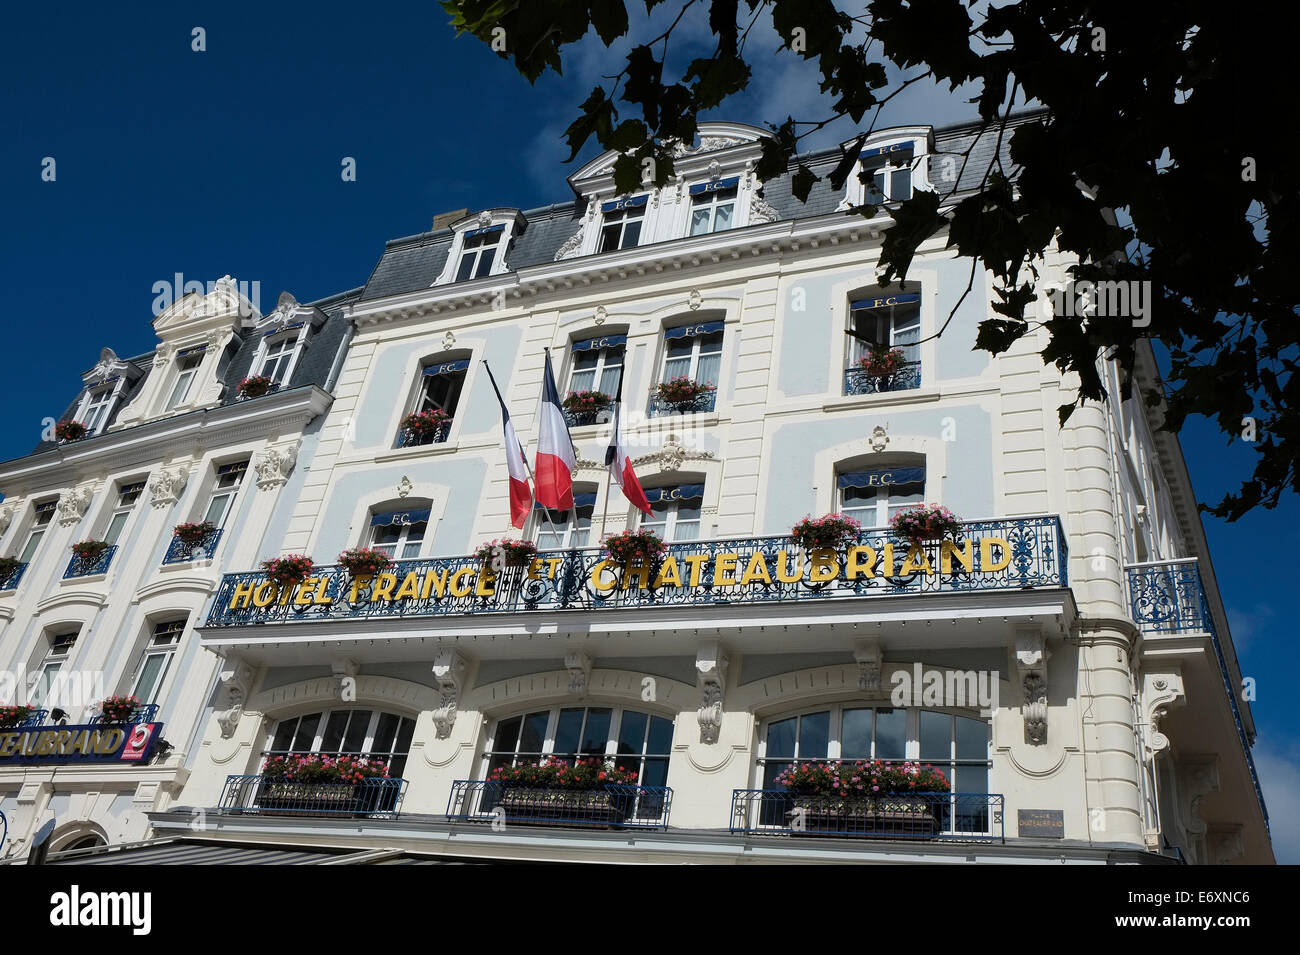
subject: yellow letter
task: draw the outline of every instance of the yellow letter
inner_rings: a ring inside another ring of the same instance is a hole
[[[722,553],[715,556],[713,582],[716,587],[736,586],[737,582],[734,576],[740,555],[734,553]]]
[[[912,546],[904,560],[900,575],[905,576],[918,570],[923,570],[925,574],[930,575],[934,573],[928,559],[928,555],[922,545],[917,544]],[[920,557],[919,563],[913,559],[916,555]]]
[[[993,572],[1005,569],[1011,564],[1011,548],[1008,541],[1000,537],[987,537],[980,540],[980,568],[982,572]],[[999,562],[995,562],[992,553],[992,549],[994,545],[1002,546],[1003,559]]]
[[[392,597],[392,589],[397,585],[397,579],[395,574],[389,573],[380,573],[376,578],[371,591],[371,601],[380,600],[391,601]]]
[[[687,555],[682,558],[690,567],[689,586],[693,588],[699,586],[703,565],[708,561],[708,555],[701,554],[697,555]]]
[[[617,584],[617,577],[606,585],[603,581],[603,573],[609,569],[610,561],[606,559],[599,562],[593,566],[591,573],[591,582],[594,588],[600,593],[605,593],[615,588]]]
[[[315,593],[312,602],[317,605],[326,604],[324,605],[332,604],[332,598],[328,596],[328,590],[332,578],[327,576],[321,576]]]
[[[252,594],[252,604],[258,608],[267,606],[273,601],[275,585],[269,581],[263,581],[257,585]]]
[[[454,597],[463,597],[469,595],[473,586],[467,581],[475,575],[476,571],[474,566],[458,568],[451,576],[450,594]],[[460,581],[466,581],[463,585]]]
[[[475,590],[475,596],[486,597],[495,595],[495,584],[497,575],[489,567],[484,567],[477,579]]]
[[[308,577],[303,580],[296,592],[293,602],[295,606],[306,606],[312,604],[312,599],[317,581],[316,577]]]
[[[851,581],[861,576],[871,580],[874,576],[873,568],[876,558],[876,553],[872,547],[855,545],[850,547],[846,556],[846,578]],[[865,565],[860,563],[860,559],[865,553],[866,557]]]
[[[229,604],[228,609],[238,609],[247,608],[255,588],[256,584],[250,581],[236,584],[234,592]]]
[[[771,578],[762,552],[758,551],[752,555],[742,576],[740,583],[743,586],[759,580],[767,584],[771,584]]]
[[[788,567],[790,556],[786,550],[779,550],[778,555],[778,562],[777,573],[778,581],[782,583],[797,583],[803,578],[804,568],[797,551],[793,558],[794,568],[794,574],[788,573]]]
[[[809,578],[810,582],[817,583],[825,582],[834,579],[839,573],[840,568],[835,552],[829,549],[816,549],[810,555],[812,564],[810,569]]]
[[[655,581],[655,588],[658,589],[668,584],[675,586],[681,586],[681,580],[676,558],[670,555],[664,559]]]
[[[439,600],[445,596],[449,573],[449,568],[443,568],[440,574],[435,575],[433,570],[427,570],[423,589],[421,593],[421,598],[428,598],[431,591],[435,589]]]
[[[643,564],[633,567],[625,564],[623,567],[623,577],[622,590],[630,589],[632,579],[636,578],[638,589],[645,589],[649,587],[649,576],[650,568]]]
[[[407,574],[398,590],[392,599],[396,600],[400,600],[408,598],[416,598],[419,592],[418,585],[418,575],[416,571],[412,571]]]
[[[888,578],[895,576],[893,546],[892,542],[887,542],[883,548],[884,566],[882,576]]]
[[[957,555],[958,561],[967,572],[972,572],[974,556],[972,540],[968,539],[964,542],[964,551],[957,548],[954,542],[944,540],[941,544],[941,572],[946,575],[952,573],[952,557]]]

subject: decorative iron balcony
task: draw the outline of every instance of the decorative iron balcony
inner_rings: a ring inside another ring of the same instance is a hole
[[[19,563],[8,569],[0,569],[0,591],[16,589],[19,584],[28,565],[27,563]]]
[[[1066,541],[1057,517],[1043,516],[962,523],[952,540],[914,547],[885,529],[860,532],[857,545],[835,551],[803,552],[787,536],[675,542],[648,566],[627,566],[609,561],[600,547],[543,552],[526,567],[507,568],[497,575],[472,556],[400,561],[379,575],[353,577],[341,566],[321,566],[299,584],[280,587],[258,572],[224,575],[205,626],[228,627],[303,620],[528,612],[540,610],[592,610],[671,605],[709,605],[862,598],[897,595],[1068,587]]]
[[[273,381],[265,392],[257,395],[244,394],[236,392],[233,397],[234,402],[240,402],[252,400],[271,394],[278,392],[283,386],[281,382],[277,381]]]
[[[1268,815],[1253,759],[1250,742],[1245,730],[1238,701],[1237,691],[1232,684],[1227,663],[1208,602],[1196,558],[1128,565],[1127,571],[1130,606],[1133,619],[1144,633],[1163,634],[1205,633],[1209,636],[1215,653],[1225,690],[1261,810],[1267,823]]]
[[[860,366],[848,367],[844,373],[844,395],[858,395],[916,389],[921,386],[921,367],[919,361],[905,363],[895,374],[883,376],[873,376]]]
[[[341,818],[392,818],[397,816],[407,780],[395,777],[375,777],[356,782],[326,781],[300,782],[257,775],[229,775],[218,804],[219,811],[244,814],[336,817]]]
[[[23,721],[17,724],[19,726],[41,726],[46,725],[50,711],[47,709],[33,709]]]
[[[1004,841],[1004,797],[999,794],[975,793],[893,793],[853,799],[826,795],[799,795],[786,790],[737,789],[732,792],[730,832],[748,834],[828,836],[895,839],[936,839],[966,841]]]
[[[155,722],[160,708],[158,704],[141,704],[136,710],[131,717],[125,720],[112,720],[100,714],[93,722],[106,723],[124,723],[128,724],[149,723]]]
[[[404,430],[399,431],[395,446],[399,448],[425,445],[446,442],[452,422],[450,418],[432,432],[420,433]]]
[[[163,565],[182,563],[194,560],[210,559],[214,554],[223,532],[222,528],[217,528],[196,541],[192,542],[185,542],[178,536],[174,535],[162,560]]]
[[[595,411],[577,412],[563,411],[567,423],[571,427],[588,426],[609,423],[612,419],[612,408],[604,408]]]
[[[499,819],[510,825],[536,825],[585,828],[660,829],[667,827],[673,791],[668,786],[610,785],[591,790],[556,787],[525,787],[486,780],[455,780],[446,813],[449,821],[488,823]]]
[[[110,545],[93,558],[84,559],[73,555],[66,569],[62,579],[68,579],[106,573],[117,549],[117,545]]]
[[[703,393],[691,401],[683,402],[669,402],[660,398],[655,390],[650,393],[647,406],[647,417],[653,417],[692,413],[711,412],[715,410],[717,391],[715,387]]]

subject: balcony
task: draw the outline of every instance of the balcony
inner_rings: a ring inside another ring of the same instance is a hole
[[[592,790],[577,790],[566,788],[523,787],[482,780],[455,780],[446,813],[449,822],[491,823],[499,820],[509,825],[532,825],[585,828],[632,829],[667,829],[673,791],[667,786],[611,785]]]
[[[223,813],[344,818],[395,818],[408,781],[401,778],[389,777],[370,778],[359,782],[337,782],[333,781],[297,782],[256,775],[229,775],[224,785],[218,808]]]
[[[850,838],[927,839],[965,841],[1004,841],[1004,796],[994,793],[912,793],[878,794],[864,799],[800,795],[784,790],[737,789],[732,794],[730,832],[738,834],[846,837]]]
[[[280,587],[257,572],[224,575],[205,626],[212,628],[333,619],[535,612],[541,610],[596,610],[665,606],[747,604],[1068,587],[1066,541],[1057,517],[1041,516],[962,523],[953,540],[913,547],[884,529],[860,532],[857,544],[837,551],[802,552],[785,536],[696,541],[669,544],[666,554],[646,566],[625,566],[608,560],[600,547],[542,553],[526,567],[507,568],[497,575],[472,556],[400,561],[376,577],[352,576],[338,565],[321,567],[299,584]]]
[[[69,579],[88,576],[106,574],[118,546],[114,544],[107,547],[96,556],[92,558],[82,558],[74,555],[66,569],[62,579]]]
[[[17,588],[28,566],[28,563],[19,563],[7,568],[0,568],[0,591],[13,590]]]
[[[222,528],[218,528],[201,537],[198,541],[187,542],[174,535],[161,562],[164,565],[177,564],[195,560],[210,559],[214,554],[223,532]]]
[[[712,388],[691,401],[683,402],[667,402],[660,398],[655,390],[650,393],[647,406],[647,417],[658,417],[676,414],[682,415],[696,413],[710,412],[715,411],[717,390]]]
[[[849,396],[918,389],[922,384],[920,361],[905,363],[894,375],[878,376],[869,375],[866,370],[858,366],[845,369],[844,376],[844,395]]]
[[[449,419],[433,431],[420,433],[406,430],[400,430],[394,447],[401,448],[441,443],[446,442],[453,421]]]
[[[125,720],[113,720],[101,715],[91,721],[103,724],[113,723],[134,724],[156,722],[160,706],[156,704],[143,704],[136,709],[131,717]]]
[[[609,423],[612,419],[612,408],[604,408],[595,411],[577,412],[563,411],[564,417],[569,427],[576,427],[589,426]]]

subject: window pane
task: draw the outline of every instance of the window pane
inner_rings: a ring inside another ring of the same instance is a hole
[[[26,544],[24,547],[20,556],[20,561],[24,563],[30,562],[44,533],[44,530],[37,530],[30,535]]]
[[[645,786],[666,786],[668,774],[668,759],[646,759],[641,784]]]
[[[875,759],[903,759],[906,755],[906,709],[886,709],[876,709],[875,744],[876,748]]]
[[[872,726],[872,709],[846,709],[843,713],[843,720],[841,738],[841,757],[845,759],[867,759],[871,757]]]
[[[348,711],[333,711],[327,720],[321,743],[321,752],[334,753],[343,750],[344,734],[348,724],[349,715]]]
[[[614,222],[606,224],[603,228],[599,252],[605,252],[617,249],[622,227],[621,222]]]
[[[213,496],[205,515],[204,520],[210,521],[219,527],[223,524],[228,506],[233,494],[218,494]]]
[[[315,744],[316,733],[319,726],[322,714],[316,713],[301,717],[291,748],[297,752],[307,752],[312,750]]]
[[[282,721],[278,726],[271,747],[272,752],[287,752],[291,747],[299,720],[297,717],[289,720]]]
[[[956,758],[986,760],[988,756],[989,724],[985,721],[956,716]]]
[[[167,659],[167,654],[151,654],[146,657],[139,677],[132,695],[136,696],[144,703],[150,703],[153,699],[164,663]]]
[[[988,793],[988,767],[984,765],[959,765],[953,768],[952,791],[956,793]]]
[[[637,219],[628,222],[624,230],[621,248],[631,248],[638,245],[641,226],[641,220]]]
[[[570,380],[570,391],[576,392],[593,390],[593,386],[595,381],[595,367],[588,369],[575,369]]]
[[[535,713],[528,714],[524,719],[518,750],[521,753],[540,753],[543,748],[549,715],[549,710]]]
[[[774,758],[793,758],[795,754],[795,738],[797,723],[797,718],[790,718],[773,723],[769,726],[767,738],[766,757],[769,761]]]
[[[715,219],[713,231],[722,231],[731,228],[732,222],[732,216],[734,205],[731,203],[726,203],[718,206]]]
[[[665,717],[651,716],[646,752],[650,754],[666,755],[670,752],[673,734],[674,721]]]
[[[474,266],[475,255],[471,252],[466,252],[461,259],[456,277],[456,281],[463,281],[471,277]]]
[[[553,751],[558,754],[572,754],[578,752],[578,746],[581,735],[584,710],[579,708],[573,708],[560,710],[556,731]]]
[[[393,714],[384,713],[380,715],[371,747],[371,752],[384,753],[392,751],[401,718]]]
[[[351,717],[342,747],[343,752],[359,752],[364,750],[366,735],[368,731],[373,710],[356,710],[351,712]]]
[[[117,543],[121,532],[129,516],[129,512],[120,512],[114,514],[106,531],[105,530],[104,540],[111,544]]]
[[[892,176],[890,198],[894,201],[902,201],[911,198],[911,168],[895,169]]]
[[[608,742],[612,715],[610,708],[588,709],[585,728],[583,734],[581,752],[585,754],[604,754]]]
[[[920,759],[928,761],[945,761],[951,758],[952,728],[952,717],[947,714],[923,710],[920,714]]]
[[[625,711],[622,716],[618,738],[618,753],[641,754],[645,741],[648,715],[643,713],[629,711]]]
[[[499,722],[493,743],[493,749],[498,752],[515,751],[523,718],[519,717],[514,717]]]
[[[800,717],[799,746],[798,756],[802,759],[825,758],[828,754],[830,711],[819,712]]]
[[[692,213],[690,235],[697,235],[707,233],[709,230],[710,214],[711,210],[707,207],[694,209]]]
[[[714,355],[701,355],[697,369],[696,380],[702,383],[712,384],[716,387],[719,382],[721,357],[719,353]]]

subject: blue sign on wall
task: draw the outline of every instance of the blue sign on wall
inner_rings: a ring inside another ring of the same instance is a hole
[[[105,763],[121,762],[142,765],[147,763],[162,732],[163,723],[101,723],[97,724],[22,726],[0,729],[0,765],[15,764],[92,762]]]

